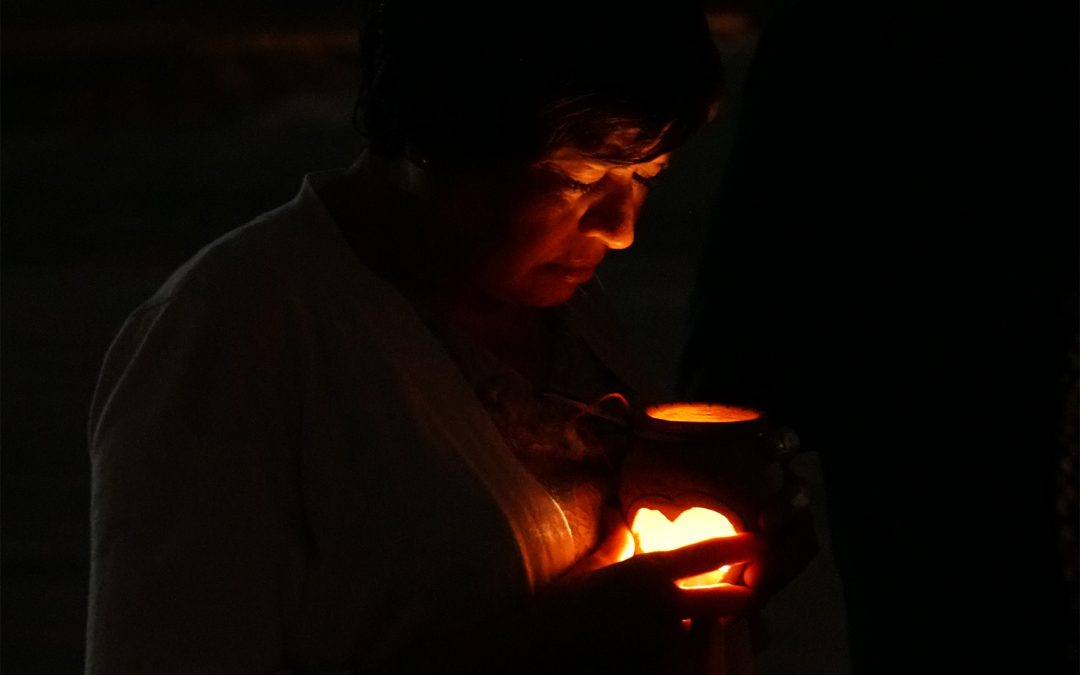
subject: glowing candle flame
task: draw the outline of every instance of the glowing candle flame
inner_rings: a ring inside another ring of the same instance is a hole
[[[672,550],[704,540],[735,535],[737,531],[728,518],[712,509],[693,507],[681,512],[672,522],[660,511],[647,508],[640,508],[634,516],[631,530],[642,553]],[[724,583],[730,566],[726,565],[716,570],[678,580],[677,585],[683,588],[706,588]]]
[[[646,411],[647,415],[652,418],[665,421],[680,422],[728,423],[754,420],[760,417],[760,413],[753,409],[741,407],[707,403],[671,403],[649,407]]]

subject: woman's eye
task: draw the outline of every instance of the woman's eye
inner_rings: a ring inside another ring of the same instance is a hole
[[[589,183],[578,181],[567,176],[562,176],[562,180],[566,187],[574,191],[582,193],[588,193],[595,189],[599,185],[600,181],[597,181]]]
[[[657,176],[647,176],[637,173],[633,173],[633,179],[638,183],[645,187],[646,189],[650,189],[654,186]]]

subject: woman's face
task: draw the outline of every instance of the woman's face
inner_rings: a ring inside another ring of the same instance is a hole
[[[534,308],[554,306],[568,301],[579,286],[589,280],[608,251],[628,248],[634,240],[634,227],[651,182],[667,164],[667,154],[639,164],[614,164],[590,158],[575,150],[561,149],[526,168],[518,175],[501,178],[452,205],[461,243],[466,243],[470,250],[468,275],[471,288],[503,303]]]

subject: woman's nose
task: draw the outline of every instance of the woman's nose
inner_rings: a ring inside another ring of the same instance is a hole
[[[634,226],[641,207],[642,200],[635,196],[632,189],[615,189],[606,192],[589,207],[580,219],[580,228],[587,236],[599,239],[611,250],[627,249],[634,242]]]

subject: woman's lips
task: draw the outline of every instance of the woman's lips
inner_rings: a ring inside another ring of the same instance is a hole
[[[571,283],[575,283],[579,284],[588,281],[593,275],[598,263],[579,263],[575,261],[573,264],[551,263],[544,266],[550,269],[552,273]]]

